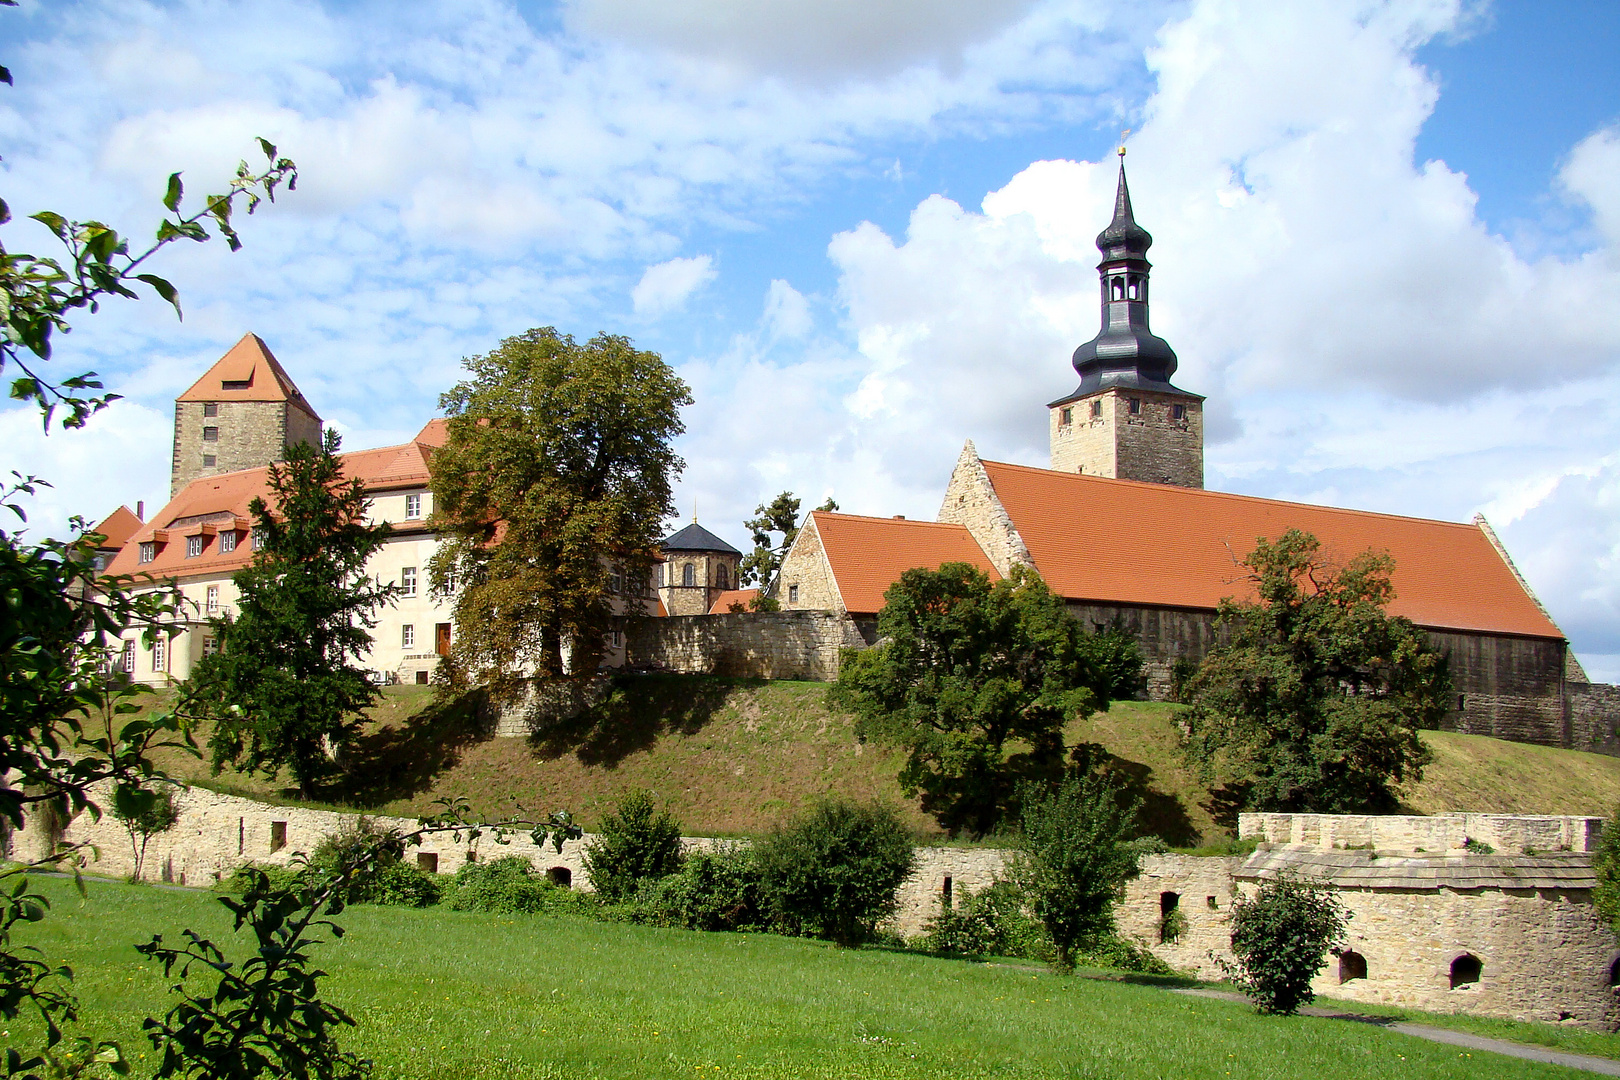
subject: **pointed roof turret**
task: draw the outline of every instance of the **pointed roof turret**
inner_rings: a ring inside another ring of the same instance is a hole
[[[1072,363],[1081,378],[1080,386],[1070,395],[1051,404],[1055,406],[1110,388],[1133,388],[1173,394],[1197,400],[1203,399],[1173,386],[1169,380],[1179,365],[1173,348],[1149,329],[1148,288],[1151,265],[1145,257],[1153,237],[1135,221],[1124,166],[1124,147],[1119,148],[1121,161],[1112,222],[1095,239],[1103,260],[1097,265],[1101,279],[1102,323],[1099,335],[1075,350]]]
[[[183,402],[247,401],[252,402],[287,402],[314,416],[318,416],[263,340],[253,333],[247,333],[197,381],[175,400]]]

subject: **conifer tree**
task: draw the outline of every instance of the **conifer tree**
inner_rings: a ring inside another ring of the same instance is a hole
[[[215,722],[210,746],[216,770],[228,762],[273,776],[286,766],[306,795],[331,768],[329,751],[353,733],[359,712],[375,702],[380,692],[354,662],[371,648],[375,608],[391,599],[395,587],[367,577],[365,563],[385,543],[390,531],[386,523],[368,524],[366,492],[358,478],[344,479],[337,432],[327,429],[321,448],[300,444],[288,448],[285,460],[268,468],[274,508],[258,497],[250,504],[258,548],[250,565],[232,578],[239,592],[238,613],[210,621],[218,649],[199,663],[183,692],[182,709]]]

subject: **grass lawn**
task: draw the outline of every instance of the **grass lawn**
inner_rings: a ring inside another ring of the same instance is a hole
[[[702,934],[541,917],[503,917],[430,910],[355,908],[340,920],[350,932],[342,942],[319,948],[330,998],[359,1019],[345,1045],[376,1060],[379,1077],[753,1077],[884,1078],[928,1077],[1203,1078],[1501,1078],[1575,1076],[1571,1071],[1431,1044],[1366,1025],[1319,1019],[1259,1017],[1243,1004],[1185,997],[1147,986],[1063,977],[1021,968],[954,962],[878,950],[843,952],[818,943],[759,935]],[[18,937],[75,967],[88,1031],[122,1041],[142,1076],[154,1060],[138,1030],[141,1016],[166,1009],[165,980],[129,946],[156,931],[172,939],[187,925],[217,939],[228,937],[226,912],[207,894],[93,881],[82,905],[65,880],[45,880],[56,907],[45,921],[23,927]]]

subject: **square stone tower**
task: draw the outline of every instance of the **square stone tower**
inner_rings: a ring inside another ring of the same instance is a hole
[[[1203,397],[1178,389],[1169,380],[1179,366],[1173,349],[1150,331],[1148,316],[1149,263],[1144,256],[1153,238],[1134,221],[1120,148],[1121,163],[1113,222],[1096,239],[1103,258],[1100,264],[1102,325],[1098,335],[1075,350],[1072,363],[1082,380],[1075,392],[1049,405],[1050,468],[1107,477],[1203,488]]]
[[[176,401],[171,481],[171,496],[196,477],[265,466],[282,459],[285,446],[302,442],[320,445],[322,421],[261,339],[249,332]]]

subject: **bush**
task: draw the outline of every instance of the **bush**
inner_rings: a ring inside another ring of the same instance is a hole
[[[896,911],[896,889],[915,867],[912,839],[895,810],[884,806],[831,798],[818,803],[799,819],[776,831],[756,847],[762,901],[773,928],[785,933],[819,937],[847,948],[872,940],[878,923]]]
[[[322,840],[309,858],[310,869],[335,873],[342,866],[360,866],[346,892],[346,902],[398,906],[425,907],[439,903],[441,891],[437,878],[403,861],[404,846],[397,830],[382,830],[363,817],[352,827],[346,827]]]
[[[636,894],[634,901],[642,920],[660,925],[707,931],[733,931],[759,928],[761,924],[760,899],[760,869],[752,849],[739,845],[724,845],[711,852],[698,852],[687,856],[680,870],[646,886]]]
[[[1600,835],[1599,845],[1593,857],[1593,869],[1599,885],[1591,892],[1594,906],[1616,932],[1620,935],[1620,807],[1605,822]]]
[[[923,951],[952,956],[995,956],[1048,961],[1052,954],[1051,943],[1043,925],[1029,913],[1025,896],[1012,881],[997,881],[977,893],[963,890],[952,908],[943,910],[927,923],[924,936],[918,944]]]
[[[645,882],[654,881],[679,871],[682,858],[679,823],[665,811],[657,808],[650,793],[639,789],[626,792],[615,809],[602,822],[595,839],[584,853],[584,866],[592,887],[601,899],[610,903],[627,900]]]
[[[1116,935],[1110,935],[1087,948],[1077,951],[1074,958],[1077,966],[1108,969],[1133,973],[1173,976],[1178,972],[1143,945]]]
[[[1053,947],[1053,965],[1061,970],[1073,969],[1079,950],[1094,949],[1114,936],[1113,907],[1123,891],[1124,883],[1138,874],[1138,850],[1125,840],[1134,823],[1138,802],[1128,802],[1105,776],[1094,773],[1083,777],[1067,776],[1052,790],[1044,793],[1028,785],[1021,791],[1023,832],[1013,871],[1035,914],[1045,926]]]
[[[1309,983],[1323,967],[1329,953],[1342,949],[1349,915],[1328,887],[1285,876],[1264,881],[1253,899],[1237,898],[1231,911],[1231,948],[1235,961],[1230,972],[1256,1004],[1259,1012],[1289,1015],[1315,998]]]
[[[528,860],[517,856],[509,856],[488,862],[467,862],[457,871],[453,883],[447,892],[447,904],[452,910],[510,914],[538,913],[547,910],[554,904],[555,894],[564,891],[536,873]]]

